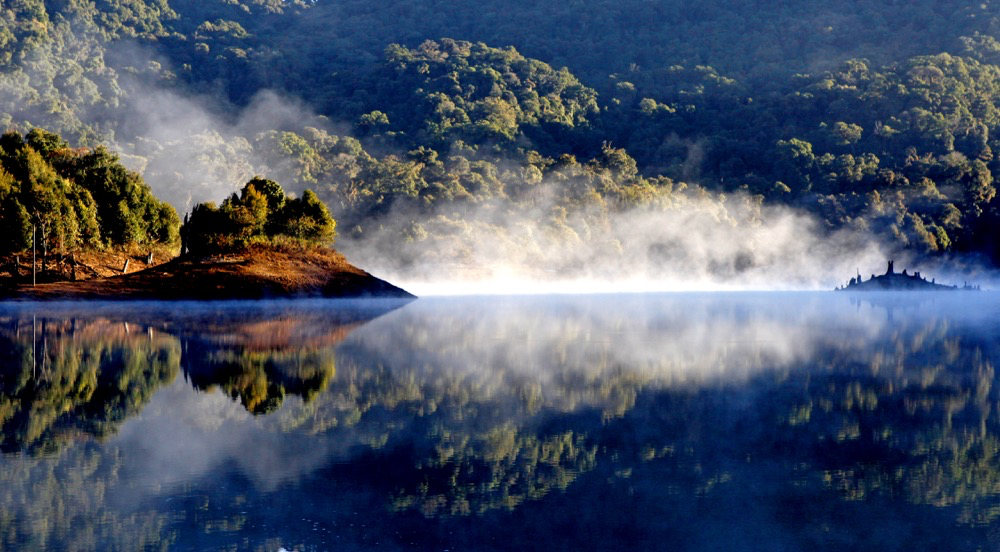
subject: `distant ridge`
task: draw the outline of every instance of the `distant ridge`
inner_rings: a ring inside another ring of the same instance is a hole
[[[864,280],[860,274],[853,278],[843,287],[837,287],[834,291],[887,291],[891,290],[910,291],[978,291],[980,286],[971,286],[966,283],[961,287],[950,285],[938,284],[933,278],[929,281],[917,271],[909,275],[905,269],[900,273],[895,273],[893,261],[889,260],[886,273],[877,276],[872,274],[869,280]]]

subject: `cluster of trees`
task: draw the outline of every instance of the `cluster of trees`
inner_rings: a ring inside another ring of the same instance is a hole
[[[920,256],[974,250],[1000,260],[994,178],[997,171],[997,78],[1000,73],[1000,6],[959,0],[910,4],[809,0],[761,13],[754,3],[713,0],[694,7],[678,0],[589,2],[586,9],[518,0],[500,12],[468,0],[423,5],[397,1],[162,0],[66,1],[22,0],[0,7],[0,124],[27,129],[41,123],[84,145],[112,142],[130,165],[179,184],[165,193],[178,209],[203,200],[213,187],[196,180],[203,173],[237,191],[253,173],[280,179],[295,194],[313,188],[352,238],[363,236],[387,244],[439,237],[436,228],[479,224],[462,205],[489,205],[487,218],[535,219],[541,181],[554,184],[556,198],[541,220],[570,220],[566,234],[601,236],[595,214],[672,202],[681,189],[724,205],[719,195],[739,193],[813,213],[832,231],[845,227],[869,233]],[[322,116],[307,124],[248,130],[189,129],[192,135],[170,141],[122,120],[150,109],[143,102],[150,85],[180,92],[193,90],[215,98],[219,113],[233,113],[264,89],[303,99]],[[189,176],[170,153],[197,143],[198,171]],[[146,50],[121,47],[124,39]]]
[[[336,223],[327,208],[311,190],[306,190],[301,198],[289,197],[278,183],[271,180],[255,177],[244,186],[239,195],[234,193],[218,206],[211,202],[196,205],[182,229],[184,240],[182,248],[195,254],[202,254],[242,248],[252,244],[277,244],[291,239],[299,243],[310,245],[331,245],[336,236]]]
[[[101,248],[109,246],[164,244],[176,243],[180,221],[173,207],[155,198],[139,174],[125,168],[114,154],[104,148],[72,148],[58,135],[36,128],[24,136],[13,130],[0,136],[0,254],[18,253],[32,248],[33,242],[44,252],[69,253],[84,248]]]
[[[767,202],[793,205],[818,215],[832,228],[853,225],[920,252],[979,250],[998,254],[989,236],[997,220],[994,175],[1000,167],[992,154],[995,146],[998,67],[967,57],[942,54],[915,58],[880,68],[865,60],[850,60],[838,69],[817,75],[797,77],[788,91],[748,103],[745,88],[725,84],[726,91],[690,96],[684,103],[665,110],[648,98],[620,104],[616,109],[623,115],[618,124],[608,127],[608,134],[635,156],[640,167],[655,166],[665,174],[677,178],[696,179],[709,187],[742,190],[761,196]],[[699,161],[693,168],[689,161],[695,153]]]
[[[484,44],[444,39],[439,41],[426,41],[413,50],[394,43],[386,50],[384,63],[371,77],[367,89],[373,91],[372,105],[385,106],[386,113],[374,111],[360,115],[358,125],[361,134],[390,131],[404,134],[409,144],[415,147],[419,145],[440,151],[459,141],[475,145],[510,145],[525,133],[534,142],[550,148],[564,139],[570,128],[584,124],[599,111],[596,91],[584,86],[567,69],[557,70],[540,61],[526,58],[513,48],[497,49]]]
[[[534,58],[567,67],[606,94],[619,84],[608,75],[625,75],[638,86],[648,76],[661,75],[674,66],[709,65],[756,86],[770,87],[778,76],[828,69],[849,58],[866,57],[881,65],[925,53],[961,50],[962,38],[996,31],[999,10],[994,4],[959,0],[901,5],[890,3],[811,0],[773,7],[764,14],[754,2],[711,0],[694,7],[680,0],[589,1],[584,8],[577,4],[551,5],[532,0],[515,0],[502,6],[485,6],[471,0],[449,0],[437,3],[362,0],[301,2],[206,1],[174,0],[169,3],[179,17],[164,24],[176,33],[163,48],[178,64],[191,67],[181,78],[207,90],[222,75],[232,97],[246,99],[256,88],[282,87],[321,105],[324,111],[342,116],[363,107],[350,92],[356,73],[369,70],[388,44],[401,43],[410,47],[445,36],[514,47]],[[198,33],[204,24],[215,31]]]

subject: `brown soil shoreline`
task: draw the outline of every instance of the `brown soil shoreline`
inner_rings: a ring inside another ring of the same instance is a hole
[[[0,288],[0,300],[229,300],[234,299],[388,297],[413,299],[413,295],[350,264],[342,255],[331,249],[309,249],[298,251],[284,251],[265,248],[256,248],[244,252],[200,258],[180,257],[138,272],[89,280],[42,283],[35,286],[20,284]]]

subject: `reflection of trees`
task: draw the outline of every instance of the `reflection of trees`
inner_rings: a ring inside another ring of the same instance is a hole
[[[218,387],[237,400],[251,413],[260,414],[274,411],[281,405],[286,393],[296,394],[308,401],[324,388],[335,372],[335,360],[332,350],[262,351],[253,352],[237,348],[214,349],[211,345],[188,342],[187,347],[187,375],[194,386],[199,389],[208,390]]]
[[[782,334],[780,315],[756,320],[754,310],[708,308],[709,315],[683,323],[677,314],[631,319],[607,308],[523,320],[504,312],[482,313],[405,310],[353,333],[345,342],[315,319],[301,324],[281,317],[264,321],[199,325],[200,331],[178,331],[186,372],[198,388],[220,387],[252,412],[266,412],[288,392],[305,396],[267,417],[251,418],[250,442],[278,449],[276,458],[294,458],[306,448],[317,452],[316,462],[277,489],[260,489],[249,473],[216,466],[172,501],[142,506],[168,514],[185,530],[172,532],[153,514],[130,518],[123,529],[167,536],[182,548],[201,544],[194,535],[216,535],[220,544],[264,527],[236,548],[249,549],[268,538],[285,537],[285,548],[324,544],[293,528],[301,525],[304,509],[319,526],[344,520],[345,511],[363,511],[368,530],[357,524],[357,543],[375,526],[392,526],[425,548],[443,548],[461,533],[461,547],[506,547],[475,541],[485,533],[503,533],[515,520],[532,528],[508,542],[528,543],[552,527],[563,527],[584,547],[614,546],[609,527],[640,545],[672,532],[680,549],[726,548],[710,533],[730,531],[733,507],[757,524],[756,536],[788,538],[786,549],[883,547],[881,523],[927,521],[927,533],[961,532],[965,543],[989,542],[1000,493],[1000,421],[996,408],[994,327],[916,311],[889,322],[881,310],[861,314],[863,324],[849,323],[857,307],[831,311],[826,303]],[[98,486],[126,485],[102,467],[89,473]],[[631,346],[623,349],[607,339],[609,325]],[[22,530],[30,514],[17,510],[12,522]],[[765,344],[742,324],[768,330]],[[50,469],[39,464],[26,478],[44,478]],[[58,462],[78,462],[83,445]],[[112,459],[94,455],[94,465],[109,466]],[[306,333],[309,343],[279,337]],[[0,489],[17,474],[0,473]],[[129,454],[128,449],[110,447],[106,455]],[[255,462],[237,446],[240,461]]]
[[[848,500],[865,500],[875,494],[903,497],[912,503],[957,508],[959,522],[979,525],[993,522],[1000,514],[1000,421],[995,410],[998,399],[994,366],[999,351],[986,331],[985,338],[953,331],[946,320],[933,323],[899,327],[875,348],[869,347],[862,358],[856,350],[829,350],[830,370],[784,384],[773,393],[773,445],[803,452],[826,485]],[[801,387],[792,393],[789,387]]]
[[[127,485],[121,478],[125,462],[120,450],[81,445],[68,447],[59,454],[36,458],[20,457],[7,457],[0,464],[0,550],[162,550],[168,548],[177,535],[170,527],[171,516],[166,513],[132,507],[135,501],[119,488]]]
[[[397,450],[405,450],[410,459],[402,463],[389,459],[379,473],[391,474],[393,509],[415,509],[427,515],[481,513],[496,509],[512,509],[527,500],[544,497],[550,490],[563,489],[594,465],[597,450],[586,440],[587,428],[535,427],[538,412],[548,415],[535,382],[509,380],[510,374],[498,372],[496,381],[483,382],[453,374],[429,374],[381,365],[373,358],[340,350],[338,375],[313,403],[305,405],[286,425],[332,440],[352,439],[392,458]]]
[[[179,332],[184,339],[185,373],[196,388],[210,390],[218,387],[243,405],[250,413],[259,414],[271,412],[279,408],[286,394],[296,394],[309,401],[324,388],[336,372],[333,348],[359,323],[356,319],[331,318],[327,313],[305,312],[293,316],[281,315],[260,320],[218,319]]]
[[[513,509],[528,500],[539,499],[554,490],[564,490],[581,474],[594,468],[597,453],[595,445],[587,442],[586,435],[569,431],[556,434],[538,435],[507,426],[494,429],[487,434],[440,440],[433,443],[434,452],[417,467],[418,471],[411,480],[401,481],[393,499],[393,507],[402,510],[414,508],[429,516],[442,514],[451,515],[482,514],[496,508]]]
[[[128,450],[115,440],[97,445],[79,435],[102,437],[115,433],[122,422],[141,411],[160,387],[174,380],[181,366],[198,388],[222,387],[255,413],[287,394],[300,395],[309,402],[335,374],[333,348],[354,326],[375,315],[370,310],[330,312],[328,303],[325,310],[273,317],[267,313],[225,312],[185,319],[138,315],[133,311],[94,316],[74,312],[72,316],[43,316],[35,323],[21,316],[0,319],[0,439],[3,452],[58,450],[59,454],[0,456],[0,549],[128,550],[169,548],[178,536],[170,524],[186,518],[190,524],[222,534],[240,528],[245,515],[208,511],[206,502],[187,503],[177,512],[160,512],[145,501],[147,489],[136,489],[134,480],[122,475],[136,468],[128,462],[146,451]],[[147,322],[122,322],[122,318]]]
[[[45,451],[58,449],[60,442],[80,432],[100,438],[113,434],[119,424],[140,411],[160,386],[171,383],[183,364],[185,374],[198,389],[221,388],[253,413],[268,412],[278,407],[287,393],[311,400],[335,374],[333,347],[358,324],[390,308],[353,308],[349,305],[338,312],[306,309],[283,314],[208,311],[185,317],[156,317],[127,311],[91,316],[73,310],[67,317],[51,313],[36,319],[17,315],[0,319],[0,448],[4,453],[26,449]]]
[[[114,324],[102,319],[84,323],[68,320],[43,319],[39,321],[7,319],[0,329],[0,424],[2,428],[0,447],[5,452],[27,449],[49,451],[59,447],[60,442],[80,431],[99,437],[110,435],[116,426],[143,408],[158,387],[171,381],[177,373],[180,355],[176,339],[154,331],[130,332],[127,324]]]

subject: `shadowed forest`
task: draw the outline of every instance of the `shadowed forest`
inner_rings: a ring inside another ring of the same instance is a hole
[[[755,2],[604,1],[551,3],[525,0],[504,3],[379,1],[181,0],[15,1],[0,7],[0,124],[25,134],[39,126],[82,148],[79,159],[106,156],[105,145],[160,198],[185,214],[201,202],[221,202],[257,176],[275,181],[291,194],[327,206],[343,249],[376,258],[376,267],[398,272],[429,264],[478,268],[502,258],[560,273],[622,259],[640,259],[623,270],[681,262],[723,279],[779,262],[781,256],[760,244],[776,240],[785,250],[804,240],[838,240],[855,252],[860,241],[922,261],[971,253],[995,263],[1000,256],[995,182],[1000,71],[1000,6],[992,2],[796,2],[761,11]],[[91,185],[83,184],[106,211],[124,205],[155,213],[151,228],[130,227],[120,214],[96,212],[96,222],[112,225],[103,241],[174,239],[176,213],[133,194],[112,204],[100,201]],[[779,226],[792,213],[801,218],[779,237],[760,234],[717,252],[730,237]],[[94,238],[92,208],[85,197],[77,199],[81,241]],[[720,233],[706,248],[685,243],[684,235]],[[35,215],[5,208],[1,225]],[[53,245],[64,238],[60,228],[46,236]]]

